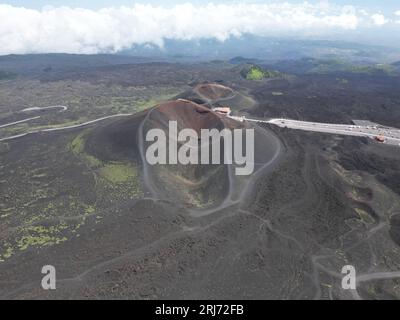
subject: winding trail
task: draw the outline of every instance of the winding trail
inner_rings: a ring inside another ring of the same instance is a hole
[[[56,106],[40,107],[34,107],[26,108],[18,112],[18,113],[22,113],[36,111],[52,109],[58,108],[63,109],[59,112],[63,112],[69,109],[68,108],[67,106],[57,105]],[[34,116],[36,117],[32,117],[17,121],[1,125],[0,124],[0,128],[3,128],[30,121],[41,118],[41,116]],[[0,142],[3,141],[14,139],[25,136],[34,132],[27,132],[29,133],[25,133],[5,138],[0,139]]]
[[[69,110],[67,106],[59,105],[54,105],[56,106],[40,107],[34,107],[26,108],[20,111],[21,112],[26,112],[37,111],[50,109],[54,109],[58,108],[63,109],[59,111],[61,112]]]
[[[213,84],[213,86],[229,89],[231,89],[231,95],[227,96],[228,97],[223,97],[215,99],[213,99],[199,92],[199,88],[197,87],[193,89],[193,92],[199,96],[199,97],[205,101],[205,105],[212,107],[214,104],[230,100],[234,98],[238,95],[238,93],[230,88],[227,87],[219,84]]]
[[[243,185],[239,185],[235,178],[234,171],[234,165],[228,165],[229,183],[229,191],[221,204],[216,207],[207,209],[189,209],[190,215],[197,218],[207,216],[214,213],[235,205],[246,203],[254,185],[257,180],[270,169],[270,167],[278,163],[283,153],[283,146],[279,138],[274,134],[264,128],[258,126],[259,132],[272,141],[274,145],[273,148],[274,152],[266,162],[257,163],[257,165],[261,165],[261,167],[254,171],[248,179]],[[239,190],[239,194],[234,194]]]
[[[67,126],[63,127],[44,129],[29,132],[0,139],[0,142],[5,141],[16,139],[22,137],[33,134],[46,132],[50,132],[66,130],[73,129],[86,126],[97,122],[103,121],[107,119],[118,117],[124,117],[134,115],[130,113],[128,114],[117,114],[103,117],[86,122],[80,124]]]

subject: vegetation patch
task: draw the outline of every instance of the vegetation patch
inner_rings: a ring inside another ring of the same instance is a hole
[[[252,66],[248,72],[246,76],[246,79],[249,80],[262,80],[264,77],[264,71],[260,68],[256,66]]]
[[[100,160],[93,156],[85,152],[85,141],[86,131],[84,131],[84,132],[80,134],[72,140],[72,141],[69,146],[70,150],[78,157],[82,159],[91,167],[99,167],[103,164]]]
[[[90,154],[85,151],[86,136],[87,132],[83,132],[74,138],[69,145],[69,150],[86,164],[89,168],[93,169],[92,173],[95,175],[96,185],[96,192],[98,197],[106,201],[108,200],[112,202],[127,199],[135,198],[141,194],[137,169],[134,164],[125,162],[106,162],[99,159]]]
[[[249,80],[258,81],[262,80],[266,78],[277,78],[282,77],[285,75],[284,74],[278,71],[268,70],[263,70],[260,66],[254,65],[252,65],[248,68],[244,68],[241,73],[241,74],[245,79]]]
[[[131,179],[136,178],[137,174],[137,172],[134,166],[129,165],[120,163],[110,163],[112,164],[107,164],[100,169],[100,173],[102,177],[103,177],[110,182],[115,184],[122,183],[129,181]]]
[[[22,251],[26,250],[30,247],[35,246],[41,247],[44,246],[48,246],[56,244],[58,244],[67,240],[67,238],[66,237],[60,238],[52,236],[46,234],[44,235],[36,236],[30,235],[22,237],[17,243],[17,247]]]
[[[374,223],[374,220],[366,211],[359,208],[355,208],[355,210],[359,216],[362,221],[367,224],[371,224]]]

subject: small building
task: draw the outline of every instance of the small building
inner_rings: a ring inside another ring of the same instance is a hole
[[[231,113],[231,109],[228,107],[216,107],[211,110],[221,115],[225,116],[229,116]]]

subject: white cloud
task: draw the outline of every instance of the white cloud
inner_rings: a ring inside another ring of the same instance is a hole
[[[400,10],[399,10],[395,12],[396,17],[397,16],[400,16]]]
[[[394,13],[395,15],[400,17],[400,10],[399,10]],[[394,21],[398,24],[400,24],[400,20],[398,20]]]
[[[383,14],[373,14],[371,17],[373,21],[373,23],[377,26],[382,26],[388,23],[389,22],[388,18],[387,20]]]
[[[131,7],[108,8],[96,10],[62,7],[55,8],[49,7],[39,10],[27,9],[0,4],[0,54],[56,52],[79,53],[115,52],[130,47],[135,44],[154,44],[161,47],[165,38],[187,40],[205,38],[213,38],[223,41],[232,36],[239,36],[246,33],[261,35],[322,35],[339,31],[354,30],[362,26],[370,18],[364,16],[366,12],[350,6],[334,6],[325,1],[315,5],[307,2],[300,4],[276,3],[263,4],[206,4],[197,6],[190,4],[176,5],[168,8],[136,4]],[[371,16],[375,25],[379,26],[388,22],[382,14],[376,14]]]

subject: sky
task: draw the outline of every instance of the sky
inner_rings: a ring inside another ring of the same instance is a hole
[[[54,1],[42,0],[0,0],[0,55],[11,54],[60,52],[67,53],[112,53],[127,49],[133,46],[150,44],[162,47],[165,39],[182,40],[215,39],[223,42],[231,37],[240,37],[246,34],[272,37],[296,37],[304,39],[330,39],[356,41],[396,46],[400,47],[400,0],[371,1],[337,0],[308,1],[248,0],[225,1],[217,0],[210,2],[194,0],[176,0],[172,1],[158,0],[137,1],[121,0],[58,0]]]
[[[5,3],[10,5],[36,9],[40,9],[46,6],[60,6],[81,7],[91,9],[97,9],[114,6],[131,6],[135,3],[157,5],[166,7],[170,7],[176,4],[181,4],[189,2],[198,5],[208,1],[200,0],[136,0],[83,0],[33,0],[9,0],[7,1],[0,1],[0,3]],[[358,6],[375,10],[380,10],[387,13],[391,11],[400,10],[400,0],[336,0],[330,2],[340,5],[347,5]],[[213,3],[229,3],[236,2],[257,3],[259,4],[271,2],[272,1],[260,0],[233,1],[219,0],[214,0]],[[308,3],[317,3],[322,1],[309,0]],[[302,1],[292,1],[288,0],[289,3],[299,3]]]

